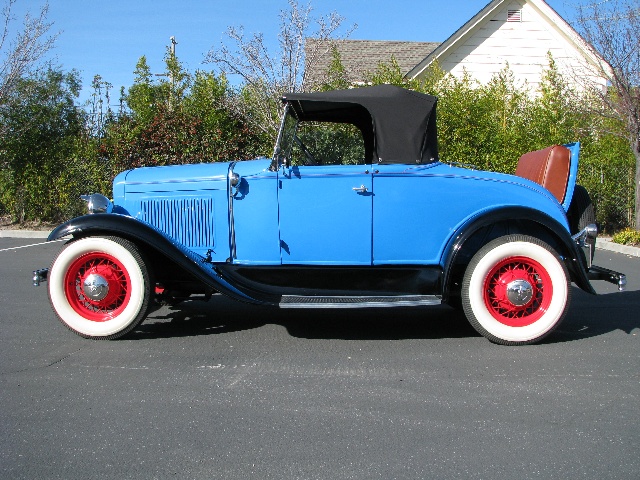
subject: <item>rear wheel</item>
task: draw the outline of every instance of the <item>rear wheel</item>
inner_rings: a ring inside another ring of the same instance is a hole
[[[477,331],[492,341],[507,345],[519,345],[537,342],[554,330],[564,317],[570,302],[570,285],[568,271],[556,252],[547,244],[536,238],[522,235],[508,235],[491,241],[476,253],[466,270],[462,285],[462,302],[466,316]]]
[[[54,260],[50,269],[48,281],[50,302],[59,318],[69,329],[86,338],[103,339],[113,339],[123,336],[137,326],[145,318],[152,296],[150,275],[139,251],[133,243],[117,237],[86,237],[67,244]]]

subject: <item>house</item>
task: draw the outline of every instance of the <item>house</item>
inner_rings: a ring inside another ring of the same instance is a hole
[[[445,71],[460,78],[466,73],[481,83],[485,83],[508,65],[518,83],[527,85],[535,91],[549,62],[548,53],[552,55],[560,72],[577,88],[584,88],[586,82],[605,88],[608,80],[597,73],[605,69],[602,60],[567,22],[543,0],[493,0],[442,43],[365,41],[361,40],[348,40],[336,41],[335,45],[350,80],[356,83],[363,80],[365,72],[374,72],[380,62],[388,63],[394,58],[407,78],[418,79],[426,74],[430,65],[435,62]],[[318,58],[310,77],[316,78],[327,69],[331,61],[331,54],[329,50],[322,58]]]
[[[481,83],[486,83],[508,64],[518,81],[527,83],[534,89],[539,85],[543,71],[548,65],[549,52],[567,81],[574,83],[578,88],[583,87],[585,80],[605,88],[607,81],[596,72],[602,71],[602,60],[567,22],[543,0],[493,0],[452,35],[435,49],[405,75],[409,78],[420,78],[434,61],[444,70],[460,77],[466,72]]]

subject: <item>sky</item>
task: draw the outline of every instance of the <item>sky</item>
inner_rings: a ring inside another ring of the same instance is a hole
[[[226,38],[225,33],[230,26],[243,27],[246,34],[262,33],[268,46],[277,49],[277,37],[279,30],[279,12],[288,8],[287,0],[49,0],[48,20],[54,23],[51,32],[60,32],[50,56],[66,71],[76,68],[81,74],[84,88],[79,101],[89,99],[91,82],[96,73],[113,85],[113,97],[116,102],[121,85],[127,88],[133,83],[135,64],[144,54],[153,73],[164,73],[163,58],[171,36],[175,36],[177,57],[188,71],[215,69],[212,65],[202,63],[209,49],[219,47]],[[487,4],[488,0],[311,0],[314,16],[324,16],[334,11],[344,17],[343,27],[357,26],[349,39],[441,42],[445,40]],[[45,0],[17,0],[13,13],[18,23],[27,11],[37,15]],[[571,20],[575,0],[547,0],[548,4],[567,20]],[[306,5],[308,0],[301,0],[300,5]]]

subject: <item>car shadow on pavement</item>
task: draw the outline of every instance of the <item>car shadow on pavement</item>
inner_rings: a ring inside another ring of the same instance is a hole
[[[444,305],[420,308],[316,309],[282,309],[244,304],[221,296],[214,296],[209,302],[187,301],[171,307],[163,307],[151,313],[143,323],[125,338],[129,340],[214,335],[259,328],[269,324],[282,325],[293,337],[313,339],[377,340],[461,338],[480,336],[468,322],[463,312]],[[542,343],[554,343],[572,341],[601,335],[618,330],[630,334],[640,328],[640,291],[607,293],[594,296],[572,287],[572,304],[562,324]]]
[[[282,325],[290,335],[300,338],[319,339],[371,340],[459,338],[479,336],[467,321],[463,313],[445,305],[421,308],[314,309],[280,309],[276,307],[254,306],[234,301],[222,296],[214,296],[209,302],[188,301],[169,307],[162,307],[152,312],[139,327],[124,337],[128,340],[213,335],[259,328],[268,324]]]
[[[278,321],[291,335],[299,338],[318,339],[367,340],[439,339],[446,338],[462,338],[479,336],[466,319],[462,311],[444,305],[421,308],[386,308],[319,310],[297,310],[289,312]]]
[[[550,343],[576,340],[603,335],[615,331],[620,331],[630,335],[640,334],[640,291],[634,291],[603,293],[596,295],[591,295],[573,286],[572,293],[572,303],[568,313],[563,322],[553,334],[546,339],[544,343]]]
[[[154,309],[139,326],[123,338],[129,340],[199,336],[219,334],[259,328],[267,323],[261,316],[241,314],[239,312],[246,312],[257,308],[250,305],[246,305],[218,295],[213,297],[209,302],[189,300],[173,306],[165,306]]]

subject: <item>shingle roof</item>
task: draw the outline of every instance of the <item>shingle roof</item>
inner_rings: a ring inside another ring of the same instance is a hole
[[[307,57],[307,79],[311,84],[319,82],[324,78],[332,60],[332,51],[330,45],[335,45],[340,55],[341,61],[347,73],[348,80],[352,82],[359,82],[363,80],[367,72],[374,72],[380,63],[390,63],[392,58],[396,60],[403,75],[410,71],[436,48],[440,44],[436,42],[379,41],[375,40],[334,40],[329,44],[324,45],[320,48],[320,52],[313,62],[309,62],[309,52],[319,45],[317,39],[307,39],[306,47]]]

